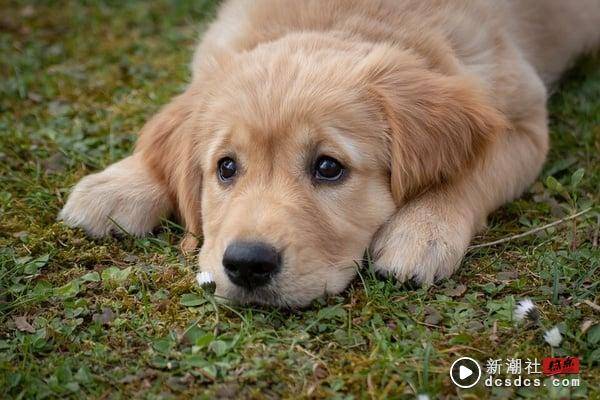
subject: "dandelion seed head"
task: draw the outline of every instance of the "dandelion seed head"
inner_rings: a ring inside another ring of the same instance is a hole
[[[562,336],[558,328],[559,327],[555,327],[549,330],[544,333],[544,339],[550,346],[554,347],[558,347],[560,344],[562,340]]]
[[[526,298],[520,301],[515,308],[514,313],[514,319],[519,322],[523,322],[526,318],[532,321],[537,321],[539,314],[536,306],[531,299]]]
[[[216,286],[212,274],[209,272],[204,271],[199,273],[196,276],[196,280],[199,285],[200,286],[205,290],[213,292]]]

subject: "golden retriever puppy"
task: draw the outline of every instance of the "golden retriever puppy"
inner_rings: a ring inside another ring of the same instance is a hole
[[[340,293],[353,278],[367,248],[371,252],[376,270],[399,280],[414,279],[427,284],[455,272],[474,233],[483,226],[489,212],[519,195],[538,175],[548,150],[547,89],[578,54],[595,48],[600,41],[600,0],[232,0],[225,3],[195,52],[190,86],[144,126],[133,155],[77,183],[59,218],[98,237],[118,230],[113,220],[134,236],[149,233],[162,218],[174,213],[180,217],[190,235],[204,239],[199,255],[199,270],[213,273],[218,295],[236,301],[299,307],[326,293]]]

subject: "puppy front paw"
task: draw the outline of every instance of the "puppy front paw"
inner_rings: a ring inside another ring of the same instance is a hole
[[[150,232],[159,222],[161,217],[167,216],[171,208],[168,195],[162,186],[155,181],[134,156],[132,156],[112,165],[102,172],[87,176],[77,183],[69,197],[67,202],[59,214],[58,219],[64,221],[67,225],[84,229],[89,236],[100,237],[108,235],[112,232],[119,233],[123,231],[136,236],[140,236]]]
[[[467,213],[461,213],[446,206],[425,200],[416,200],[398,211],[396,215],[376,234],[371,246],[374,270],[385,276],[392,276],[401,282],[412,279],[421,284],[430,284],[437,280],[450,276],[458,267],[472,237],[473,225]]]

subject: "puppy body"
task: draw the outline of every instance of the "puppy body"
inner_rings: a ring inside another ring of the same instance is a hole
[[[538,176],[548,148],[546,92],[578,53],[594,49],[600,41],[600,0],[455,1],[337,0],[238,0],[226,2],[196,50],[192,66],[192,81],[187,90],[159,113],[143,129],[133,156],[79,182],[60,215],[63,220],[99,236],[115,230],[111,219],[133,234],[149,233],[161,217],[175,210],[191,233],[205,238],[199,257],[200,269],[211,271],[217,280],[217,293],[234,300],[301,306],[320,294],[341,292],[355,274],[354,261],[361,261],[364,248],[371,248],[376,270],[401,280],[413,278],[426,283],[453,273],[476,230],[482,227],[490,211],[518,196]],[[261,240],[282,250],[282,270],[267,286],[254,290],[241,289],[229,281],[221,262],[226,246],[237,240]],[[333,184],[315,183],[311,164],[322,155],[334,157],[346,166],[344,178]],[[216,178],[217,164],[224,157],[234,158],[240,166],[234,182],[225,185]],[[89,198],[100,199],[92,208]]]

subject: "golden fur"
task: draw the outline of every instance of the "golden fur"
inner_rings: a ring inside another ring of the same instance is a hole
[[[149,233],[161,218],[177,212],[190,233],[185,246],[194,245],[194,235],[204,238],[199,257],[200,269],[214,273],[218,294],[236,301],[299,306],[322,294],[341,292],[353,277],[366,249],[370,248],[377,271],[401,280],[413,278],[425,284],[449,275],[457,268],[471,238],[492,210],[519,195],[538,175],[548,148],[546,92],[577,54],[596,48],[600,40],[600,0],[432,0],[232,0],[225,3],[195,52],[190,86],[145,125],[133,155],[101,172],[87,177],[76,186],[60,216],[68,225],[81,227],[95,237],[115,231],[111,218],[134,235]],[[234,240],[263,240],[284,251],[282,272],[266,287],[251,292],[230,283],[221,264],[225,247]],[[307,166],[320,153],[337,158],[349,169],[343,182],[316,186]],[[235,153],[241,169],[234,184],[225,188],[216,177],[217,160]]]

